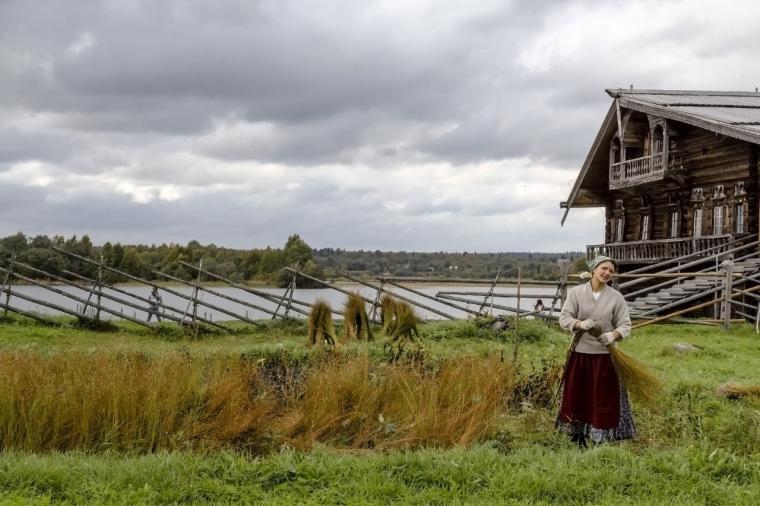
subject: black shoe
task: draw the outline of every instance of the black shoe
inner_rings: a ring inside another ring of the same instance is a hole
[[[584,449],[588,448],[588,444],[585,435],[581,433],[582,434],[576,434],[572,435],[571,440],[573,442],[577,444],[580,448],[584,448]]]

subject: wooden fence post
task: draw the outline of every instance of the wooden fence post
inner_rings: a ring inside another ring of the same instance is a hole
[[[726,260],[721,263],[721,266],[725,273],[723,296],[723,316],[724,324],[723,322],[724,329],[729,329],[731,321],[731,304],[730,304],[733,291],[733,272],[734,262],[730,260]]]
[[[11,277],[13,273],[15,255],[13,255],[12,260],[7,271],[2,284],[2,291],[6,291],[6,285],[9,285],[6,293],[5,310],[4,314],[7,318],[9,303],[10,305],[11,292],[10,287]]]

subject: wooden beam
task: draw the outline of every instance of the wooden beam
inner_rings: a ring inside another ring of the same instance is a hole
[[[672,108],[645,103],[631,98],[620,98],[622,105],[627,108],[648,114],[658,115],[670,119],[678,121],[710,131],[755,144],[760,144],[760,136],[756,131],[725,123],[711,121]]]

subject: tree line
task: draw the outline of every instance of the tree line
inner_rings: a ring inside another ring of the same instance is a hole
[[[198,272],[182,265],[180,261],[197,265],[202,258],[204,269],[237,282],[247,281],[280,286],[286,285],[293,276],[282,268],[297,265],[299,270],[321,279],[332,279],[341,271],[367,277],[383,275],[491,279],[500,271],[503,278],[516,278],[519,267],[522,277],[533,279],[555,279],[559,272],[557,262],[561,257],[577,261],[583,257],[582,252],[543,253],[507,252],[503,253],[447,252],[411,252],[355,251],[332,248],[313,249],[297,234],[290,235],[282,248],[231,249],[210,244],[204,246],[194,239],[185,245],[173,244],[149,245],[129,245],[107,242],[101,246],[94,245],[88,235],[70,237],[38,235],[31,238],[20,232],[0,239],[0,264],[6,266],[13,259],[52,274],[61,275],[65,269],[89,277],[97,276],[97,266],[57,252],[50,247],[55,246],[141,278],[152,280],[163,279],[155,272],[162,272],[186,280],[194,279]],[[125,277],[106,270],[104,280],[108,283],[126,281]],[[302,279],[297,282],[300,287],[310,286],[306,280]],[[30,277],[40,277],[26,273]]]

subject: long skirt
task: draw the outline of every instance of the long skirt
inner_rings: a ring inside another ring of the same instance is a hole
[[[563,393],[559,412],[556,422],[556,428],[573,436],[582,435],[597,443],[614,440],[635,438],[635,428],[626,391],[621,385],[609,354],[589,354],[573,352],[568,363],[564,380]]]

